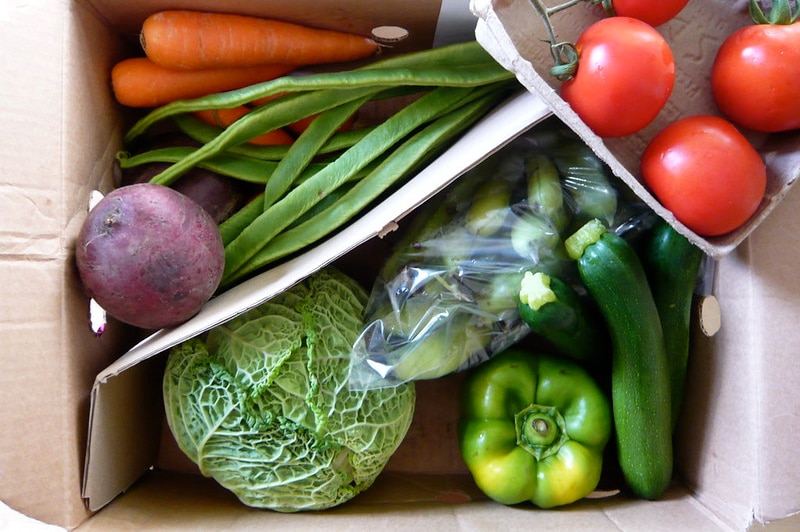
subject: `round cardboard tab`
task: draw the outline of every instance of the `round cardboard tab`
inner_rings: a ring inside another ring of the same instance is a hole
[[[379,26],[372,29],[371,33],[374,40],[381,43],[396,43],[405,40],[409,35],[409,31],[403,27],[397,26]]]
[[[716,297],[711,295],[701,297],[698,308],[700,330],[708,337],[714,336],[719,330],[721,326],[721,309],[718,301]]]

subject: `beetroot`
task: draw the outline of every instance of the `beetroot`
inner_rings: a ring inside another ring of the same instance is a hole
[[[218,225],[242,207],[253,193],[250,184],[195,165],[173,183],[171,187],[197,202],[211,214]],[[119,186],[148,182],[173,163],[151,162],[124,169],[117,166]],[[150,139],[137,152],[141,152],[161,148],[184,146],[198,146],[202,145],[182,133],[164,133]]]
[[[88,295],[93,298],[113,317],[123,322],[146,329],[155,329],[177,325],[193,316],[218,288],[224,266],[224,250],[217,224],[200,205],[182,194],[165,186],[144,183],[120,187],[107,195],[91,210],[78,236],[76,247],[76,259],[81,280]]]

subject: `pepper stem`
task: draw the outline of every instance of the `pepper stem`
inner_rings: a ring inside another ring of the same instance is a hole
[[[532,404],[515,415],[515,425],[518,445],[534,456],[537,460],[541,460],[556,453],[568,439],[565,422],[561,414],[555,407]]]

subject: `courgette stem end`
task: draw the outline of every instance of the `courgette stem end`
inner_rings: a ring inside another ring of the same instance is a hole
[[[538,310],[547,303],[554,302],[557,298],[550,286],[550,277],[546,274],[542,272],[534,272],[527,271],[524,274],[520,284],[519,298],[522,303],[527,305],[534,310]]]
[[[598,241],[608,230],[601,220],[594,218],[586,223],[565,240],[565,246],[568,254],[574,261],[581,257],[588,246]]]

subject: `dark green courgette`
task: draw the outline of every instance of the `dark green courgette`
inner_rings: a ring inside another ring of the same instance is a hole
[[[573,287],[559,278],[542,272],[526,272],[521,280],[519,294],[519,311],[521,319],[536,333],[546,340],[563,355],[585,362],[598,362],[606,358],[610,341],[605,323],[591,300],[578,294]]]
[[[576,260],[579,274],[588,291],[596,301],[607,324],[612,339],[611,389],[619,466],[628,486],[635,496],[647,499],[658,499],[668,487],[672,477],[673,457],[671,428],[670,386],[665,344],[659,315],[642,265],[633,247],[623,238],[610,231],[598,220],[591,220],[566,240],[569,255]]]
[[[639,249],[639,254],[650,284],[651,290],[659,313],[664,334],[670,378],[671,390],[672,431],[675,429],[683,400],[690,344],[691,316],[694,289],[704,253],[665,221],[661,219],[643,235]]]

